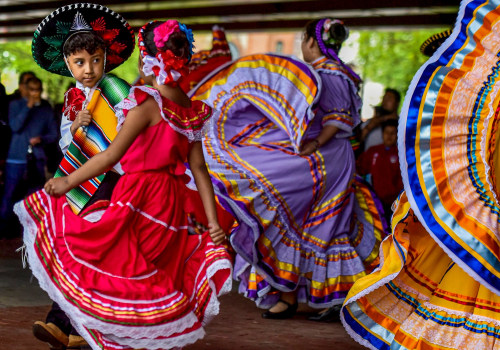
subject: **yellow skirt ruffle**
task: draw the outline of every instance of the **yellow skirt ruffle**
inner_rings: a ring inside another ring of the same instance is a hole
[[[360,343],[372,349],[452,349],[468,350],[500,349],[500,297],[473,279],[451,259],[437,244],[413,214],[405,194],[402,194],[393,218],[394,233],[383,241],[381,248],[381,265],[371,274],[358,280],[348,294],[342,310],[342,321],[349,334]]]

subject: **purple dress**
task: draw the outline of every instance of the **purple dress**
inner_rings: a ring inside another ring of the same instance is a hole
[[[261,307],[271,307],[279,298],[280,292],[298,291],[298,300],[317,308],[329,307],[342,302],[354,281],[363,276],[377,264],[378,249],[385,227],[378,205],[369,189],[355,177],[355,159],[349,139],[353,127],[359,123],[359,110],[361,102],[354,82],[332,61],[322,58],[314,63],[314,68],[290,57],[271,55],[254,55],[241,58],[211,75],[192,92],[195,98],[202,99],[214,108],[213,124],[203,142],[206,161],[214,183],[219,202],[234,214],[238,223],[229,237],[236,254],[234,277],[240,281],[240,292],[252,299]],[[336,125],[340,129],[333,138],[310,156],[298,156],[299,145],[318,136],[323,125]]]

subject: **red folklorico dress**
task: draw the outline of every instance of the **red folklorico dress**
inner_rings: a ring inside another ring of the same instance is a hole
[[[190,141],[201,140],[204,125],[211,116],[210,106],[195,100],[190,108],[184,108],[161,96],[158,91],[150,87],[133,87],[128,98],[121,103],[122,113],[118,113],[120,126],[129,110],[145,101],[148,96],[153,96],[161,109],[163,120],[142,132],[123,156],[121,164],[125,173],[118,182],[109,203],[96,203],[78,217],[72,212],[64,196],[55,198],[40,190],[16,205],[16,211],[24,227],[24,239],[30,266],[42,287],[66,312],[75,327],[93,349],[164,349],[184,346],[204,337],[203,326],[220,310],[217,297],[231,289],[231,261],[225,247],[214,245],[207,232],[200,232],[193,222],[206,222],[197,192],[188,189],[185,164],[190,148]]]

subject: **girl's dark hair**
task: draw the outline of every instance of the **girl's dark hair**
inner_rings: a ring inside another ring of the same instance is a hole
[[[26,85],[27,85],[31,83],[35,83],[39,84],[41,89],[43,89],[43,84],[42,82],[38,77],[34,76],[32,77],[28,79],[27,78]]]
[[[381,127],[382,131],[387,127],[393,126],[394,127],[398,128],[398,120],[396,119],[389,119],[385,121],[381,124]]]
[[[337,54],[340,50],[342,44],[347,38],[348,34],[344,25],[340,23],[332,23],[332,24],[329,30],[329,38],[332,39],[324,43],[327,48],[332,48]],[[313,38],[317,42],[316,33],[316,27],[318,23],[321,19],[318,19],[310,21],[306,24],[305,31],[306,39]]]
[[[399,104],[401,100],[401,94],[396,89],[390,88],[386,88],[385,91],[385,93],[392,93],[395,98],[397,103]]]
[[[106,47],[105,43],[102,37],[96,33],[92,31],[82,31],[74,34],[69,37],[64,44],[63,49],[63,53],[66,57],[72,54],[74,54],[83,50],[87,51],[91,55],[95,53],[99,49],[105,51]]]
[[[146,48],[148,54],[155,57],[159,49],[161,51],[171,50],[175,56],[190,59],[190,45],[185,33],[181,31],[172,33],[167,41],[163,47],[157,48],[154,39],[154,29],[165,22],[154,22],[146,27],[144,31],[143,36],[144,44]]]
[[[19,76],[19,82],[18,80],[19,85],[20,85],[27,82],[31,77],[36,77],[35,73],[31,71],[23,71]],[[25,78],[28,77],[28,79]]]

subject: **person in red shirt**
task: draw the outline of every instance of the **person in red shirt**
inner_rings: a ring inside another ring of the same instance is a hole
[[[361,155],[357,162],[357,170],[359,174],[367,177],[371,183],[384,208],[385,216],[389,224],[392,214],[391,205],[403,189],[403,185],[402,180],[398,155],[397,142],[397,120],[388,120],[382,124],[383,140],[382,144],[371,147]]]

